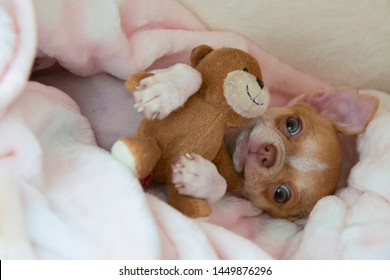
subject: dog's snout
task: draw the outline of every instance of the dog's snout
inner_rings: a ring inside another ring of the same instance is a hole
[[[266,145],[262,145],[257,152],[258,160],[260,165],[267,168],[270,168],[275,164],[277,151],[275,146],[271,144],[264,144]]]

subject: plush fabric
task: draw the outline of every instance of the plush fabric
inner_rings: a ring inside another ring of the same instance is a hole
[[[243,127],[249,124],[264,113],[268,106],[270,98],[269,92],[261,89],[257,81],[262,81],[261,69],[256,59],[247,53],[235,48],[220,48],[214,49],[206,45],[200,45],[191,51],[191,67],[183,64],[177,64],[165,70],[166,78],[157,78],[158,73],[153,78],[161,81],[143,90],[136,90],[146,82],[145,76],[149,73],[143,72],[128,76],[125,86],[129,93],[134,94],[136,107],[141,108],[145,117],[145,107],[152,107],[152,119],[144,119],[140,124],[136,134],[125,138],[120,138],[113,146],[111,150],[112,155],[126,163],[130,160],[129,167],[135,169],[135,175],[141,179],[150,176],[153,181],[168,184],[168,195],[167,202],[190,218],[210,217],[211,211],[208,201],[202,198],[182,194],[175,186],[174,177],[172,173],[172,166],[177,165],[181,156],[195,153],[214,163],[219,173],[226,179],[228,192],[236,191],[240,188],[241,180],[233,167],[233,163],[224,143],[224,137],[229,128]],[[153,118],[157,106],[163,107],[162,97],[167,95],[169,104],[186,95],[189,95],[179,107],[168,115],[162,118],[159,110],[157,119]],[[249,86],[246,77],[250,77],[251,86],[256,86],[252,91],[260,96],[257,104],[248,98]],[[175,88],[169,88],[167,78],[180,84],[185,83],[188,88],[188,92],[183,92]],[[129,151],[128,158],[123,154]],[[159,90],[154,88],[163,85]],[[180,70],[180,75],[175,73]]]
[[[0,258],[5,259],[254,259],[348,259],[390,258],[390,146],[390,134],[387,128],[390,121],[390,101],[386,94],[373,90],[367,92],[380,96],[383,105],[364,133],[358,138],[359,161],[352,169],[346,188],[342,188],[336,195],[324,198],[316,206],[304,226],[282,220],[270,218],[267,214],[249,207],[247,201],[227,196],[213,206],[213,214],[209,221],[191,220],[165,204],[162,194],[145,192],[138,180],[107,151],[116,139],[134,132],[141,118],[132,105],[132,100],[123,87],[124,81],[129,73],[170,66],[178,62],[188,63],[189,52],[194,46],[205,43],[215,47],[225,46],[241,48],[255,56],[262,66],[263,77],[271,92],[273,105],[283,105],[299,93],[331,90],[331,80],[323,76],[319,79],[297,71],[240,34],[229,32],[211,31],[189,10],[177,2],[168,0],[157,1],[147,0],[134,1],[2,0],[0,4],[0,180]],[[345,69],[354,62],[338,59],[332,74],[348,78]],[[383,58],[365,68],[365,74],[369,75],[382,66],[387,56],[383,52]],[[365,20],[365,33],[375,32],[380,36],[382,30],[371,28]],[[311,56],[306,65],[319,65]],[[321,57],[323,65],[333,56]],[[304,52],[291,43],[292,51]],[[373,89],[386,89],[372,84]],[[316,41],[308,36],[307,42]],[[362,84],[350,83],[357,88]]]

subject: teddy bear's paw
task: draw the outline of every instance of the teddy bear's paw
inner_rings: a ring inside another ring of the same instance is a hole
[[[202,82],[201,75],[196,70],[185,64],[178,64],[166,69],[154,71],[152,76],[142,79],[139,84],[134,93],[135,105],[136,109],[148,119],[163,119],[173,111],[182,106],[190,96],[198,90]]]
[[[225,194],[227,186],[225,179],[220,175],[215,165],[210,161],[195,153],[187,154],[180,157],[178,161],[172,167],[173,172],[172,177],[172,182],[180,194],[205,199],[211,203],[213,203],[219,199]]]

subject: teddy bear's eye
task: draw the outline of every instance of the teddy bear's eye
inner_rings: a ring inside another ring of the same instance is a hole
[[[261,89],[265,88],[264,87],[264,84],[262,80],[258,78],[256,78],[256,80]]]
[[[243,68],[244,73],[245,72],[249,72],[247,68]]]

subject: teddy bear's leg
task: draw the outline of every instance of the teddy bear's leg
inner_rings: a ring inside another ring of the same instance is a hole
[[[142,179],[148,176],[151,172],[159,159],[161,155],[161,151],[155,139],[151,137],[126,138],[121,138],[113,144],[111,151],[111,154],[129,168],[134,174],[137,178]]]

